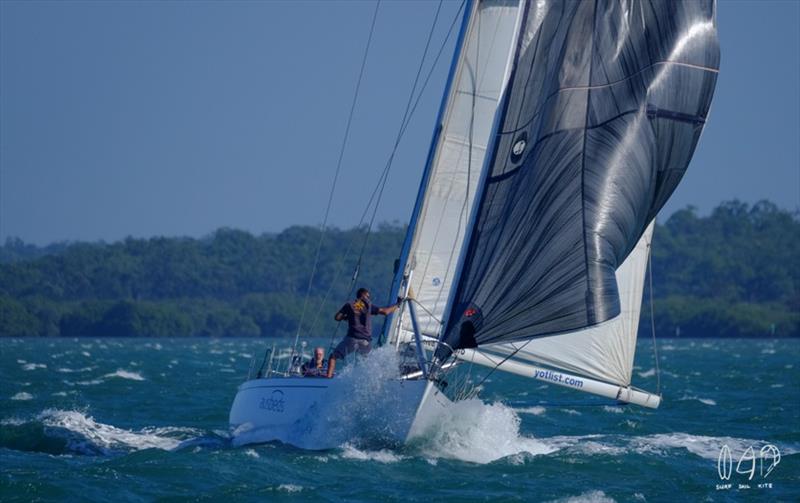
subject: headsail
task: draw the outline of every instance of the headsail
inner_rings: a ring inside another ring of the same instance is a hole
[[[495,141],[479,191],[470,237],[462,253],[462,262],[442,341],[455,348],[467,348],[580,330],[610,320],[620,314],[620,301],[615,274],[682,177],[695,148],[708,113],[718,71],[719,51],[712,0],[700,0],[691,2],[598,0],[590,1],[524,2],[518,46]]]
[[[453,69],[450,93],[445,98],[440,127],[434,141],[426,177],[423,181],[417,217],[409,230],[410,247],[406,253],[407,259],[395,282],[406,279],[405,286],[425,308],[419,312],[419,327],[423,334],[436,338],[439,334],[444,313],[451,290],[461,248],[465,239],[479,179],[485,163],[486,152],[493,135],[493,129],[503,90],[507,84],[520,21],[520,0],[486,0],[469,4],[461,47]],[[390,339],[408,337],[412,330],[410,317],[400,314],[395,322]]]

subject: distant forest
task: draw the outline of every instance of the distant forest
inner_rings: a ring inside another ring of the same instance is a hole
[[[294,226],[276,234],[253,235],[243,231],[223,228],[202,239],[176,238],[127,239],[114,243],[61,243],[40,248],[10,237],[0,249],[0,336],[64,336],[68,337],[143,336],[279,337],[296,334],[319,238],[319,228]],[[654,321],[658,337],[798,337],[800,328],[800,217],[765,201],[751,206],[734,200],[720,205],[708,216],[699,217],[692,207],[674,213],[665,223],[656,226],[653,244]],[[406,230],[399,224],[384,224],[367,236],[364,229],[328,229],[324,240],[300,335],[329,336],[336,329],[333,314],[352,293],[353,286],[369,286],[377,303],[387,298],[394,265]],[[640,331],[650,333],[648,294],[646,288]],[[356,259],[364,249],[357,280],[353,281]]]

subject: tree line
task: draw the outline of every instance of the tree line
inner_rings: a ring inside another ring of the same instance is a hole
[[[362,229],[329,229],[324,237],[309,299],[305,298],[320,236],[318,228],[295,226],[278,233],[257,235],[225,227],[202,239],[178,238],[127,239],[113,243],[61,243],[40,248],[11,238],[0,248],[0,336],[46,336],[259,337],[301,335],[325,336],[337,328],[331,316],[359,285],[369,285],[377,302],[387,298],[395,262],[405,234],[404,225],[385,224],[368,234]],[[655,326],[659,336],[766,337],[800,336],[800,219],[794,214],[765,201],[753,205],[732,201],[721,204],[709,216],[699,216],[693,208],[682,209],[656,227],[652,250]],[[649,307],[646,293],[640,330],[650,332]]]

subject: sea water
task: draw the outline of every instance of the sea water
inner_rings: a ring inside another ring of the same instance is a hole
[[[360,401],[357,415],[343,410],[340,421],[347,432],[338,448],[312,452],[277,443],[234,447],[226,419],[236,389],[272,340],[138,339],[0,339],[0,501],[139,501],[166,500],[449,501],[519,500],[524,501],[800,501],[800,340],[659,339],[657,372],[651,342],[640,341],[632,382],[637,386],[654,392],[658,386],[664,398],[658,411],[624,405],[496,371],[484,381],[478,398],[456,403],[427,435],[406,446],[392,446],[358,436],[371,401]],[[365,374],[352,382],[358,397],[381,391]],[[474,368],[473,381],[483,380],[487,370]]]

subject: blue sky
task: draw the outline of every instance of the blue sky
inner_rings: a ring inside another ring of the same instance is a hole
[[[181,235],[202,236],[224,225],[257,233],[278,231],[292,224],[318,225],[322,220],[375,3],[361,1],[241,2],[24,2],[0,1],[0,241],[12,235],[37,244],[63,240],[116,240],[129,236]],[[723,61],[711,116],[688,174],[662,213],[662,217],[691,204],[705,214],[721,201],[736,198],[752,203],[765,197],[788,209],[800,208],[800,1],[721,1],[717,9]],[[345,228],[356,224],[391,149],[438,3],[385,1],[381,6],[329,222]],[[407,221],[416,193],[452,49],[450,44],[434,72],[397,154],[378,216],[378,221]],[[438,49],[460,2],[446,0],[431,44]]]

